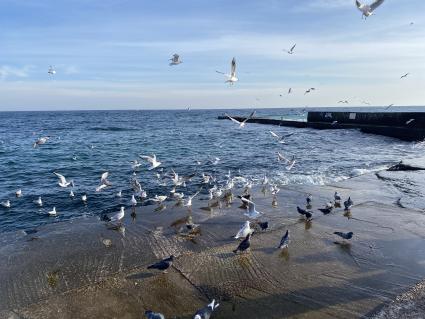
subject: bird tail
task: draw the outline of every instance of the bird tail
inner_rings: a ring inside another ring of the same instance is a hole
[[[342,233],[340,232],[334,232],[335,235],[342,235]]]
[[[148,269],[154,269],[155,268],[154,265],[151,265],[146,268]]]

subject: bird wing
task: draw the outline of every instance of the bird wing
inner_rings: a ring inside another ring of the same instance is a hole
[[[147,162],[153,163],[154,159],[154,157],[149,156],[139,155],[139,157],[143,159],[149,161]]]
[[[291,52],[295,49],[296,45],[295,43],[292,48],[290,50]]]
[[[276,138],[280,139],[280,138],[277,134],[272,131],[269,131],[272,136]]]
[[[371,4],[370,7],[372,11],[379,7],[384,1],[385,0],[377,0]]]
[[[225,114],[231,121],[237,124],[241,124],[242,123],[237,120],[233,118],[227,114]]]
[[[106,181],[109,175],[109,172],[104,172],[101,176],[101,182]]]
[[[245,118],[243,122],[241,123],[245,123],[255,115],[256,111],[255,110],[248,116],[250,117]]]
[[[356,5],[358,9],[360,9],[362,5],[359,0],[356,0]]]
[[[220,71],[215,70],[217,71],[214,72],[225,75],[225,73]]]
[[[236,62],[235,58],[233,58],[231,64],[231,76],[235,76],[236,74]]]
[[[66,178],[62,175],[58,173],[54,172],[54,173],[60,180],[62,184],[65,184],[66,182]]]

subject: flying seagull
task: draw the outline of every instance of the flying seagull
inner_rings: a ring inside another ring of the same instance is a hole
[[[157,161],[156,155],[154,153],[153,156],[147,156],[139,155],[139,157],[151,163],[153,165],[147,169],[150,170],[151,170],[156,168],[161,165],[161,162]]]
[[[230,116],[226,113],[225,114],[231,121],[239,125],[239,128],[241,128],[245,127],[246,122],[250,119],[255,115],[256,111],[254,110],[249,116],[242,121],[241,122],[237,120]]]
[[[96,189],[96,192],[100,192],[103,189],[107,187],[112,185],[113,184],[108,181],[109,172],[104,172],[101,176],[100,184],[99,185]]]
[[[290,50],[282,50],[284,51],[291,55],[294,53],[294,50],[296,46],[296,44],[294,44],[291,48]]]
[[[48,74],[53,75],[57,74],[56,73],[56,70],[52,67],[54,66],[49,66],[48,73]]]
[[[280,135],[280,136],[274,132],[273,131],[269,131],[272,136],[277,139],[278,143],[284,144],[285,142],[285,138],[292,136],[295,133],[292,133],[284,135]]]
[[[177,65],[183,63],[180,59],[180,56],[177,54],[173,54],[172,58],[168,60],[172,61],[168,64],[171,66]]]
[[[58,173],[54,172],[55,175],[59,178],[58,185],[63,188],[65,188],[72,184],[72,180],[71,182],[68,182],[64,176]]]
[[[414,121],[416,120],[414,119],[409,119],[408,122],[407,120],[405,124],[408,125]]]
[[[369,5],[363,4],[358,0],[356,0],[356,5],[358,9],[362,12],[362,18],[366,19],[368,17],[374,14],[374,10],[375,10],[385,1],[383,0],[376,0],[371,4]]]
[[[37,148],[36,147],[44,144],[48,141],[50,137],[48,136],[44,136],[46,137],[41,137],[36,140],[33,145],[33,148]]]
[[[411,74],[409,73],[407,73],[403,75],[399,78],[401,79],[405,78],[409,75]]]
[[[310,93],[316,89],[314,88],[310,88],[306,90],[304,94],[305,95],[309,93]]]
[[[217,73],[225,75],[227,78],[228,79],[224,82],[226,83],[230,83],[228,84],[232,85],[239,80],[238,79],[236,76],[236,60],[234,57],[231,62],[231,70],[230,74],[226,74],[222,72],[218,71],[216,71]]]
[[[384,109],[387,110],[394,106],[394,104],[391,104],[389,105]]]
[[[211,316],[213,312],[219,305],[218,302],[217,304],[213,298],[212,302],[205,307],[203,308],[198,310],[193,317],[193,319],[210,319]]]
[[[263,213],[257,211],[255,205],[256,207],[255,203],[249,200],[244,197],[241,197],[241,200],[248,205],[247,210],[247,211],[244,215],[252,219],[254,219],[258,217]]]
[[[288,94],[291,94],[292,92],[292,88],[289,88],[288,90]]]
[[[350,102],[347,100],[341,100],[337,103],[342,104],[347,104]]]

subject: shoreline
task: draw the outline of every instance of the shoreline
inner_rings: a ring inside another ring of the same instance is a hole
[[[228,208],[224,202],[222,209],[205,210],[208,201],[196,200],[192,210],[193,221],[201,226],[201,234],[189,240],[177,234],[172,222],[187,217],[187,207],[170,207],[175,203],[167,202],[168,209],[155,213],[156,206],[143,206],[137,209],[135,221],[126,210],[125,233],[109,230],[96,217],[46,225],[40,228],[38,233],[9,242],[1,238],[0,254],[7,257],[0,261],[0,284],[2,288],[0,302],[0,318],[8,318],[11,310],[19,318],[74,318],[78,317],[127,318],[140,318],[147,308],[164,313],[168,317],[187,318],[212,298],[220,300],[221,305],[213,318],[256,318],[259,313],[266,313],[269,318],[294,318],[302,315],[307,318],[354,318],[371,315],[424,278],[425,272],[421,266],[422,239],[424,235],[425,216],[412,209],[399,208],[395,203],[399,195],[396,190],[371,173],[324,186],[295,185],[283,187],[277,197],[277,208],[271,207],[272,197],[254,191],[257,209],[265,212],[261,220],[270,221],[271,231],[253,233],[251,253],[235,257],[231,252],[238,244],[232,237],[246,219],[237,198]],[[342,208],[326,217],[316,210],[333,197],[334,190],[338,190],[344,198],[351,195],[355,203],[351,217],[344,217]],[[146,266],[173,253],[176,257],[176,262],[169,274],[157,274],[146,270]],[[304,205],[306,193],[313,193],[314,219],[310,224],[300,220],[295,207]],[[345,231],[351,230],[356,234],[350,245],[335,245],[333,231]],[[291,241],[288,253],[282,253],[274,248],[287,228],[291,230]],[[104,238],[111,240],[112,245],[107,248],[103,242]],[[112,307],[107,303],[122,304],[121,308]]]

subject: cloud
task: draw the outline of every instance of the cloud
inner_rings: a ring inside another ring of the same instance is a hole
[[[12,77],[21,78],[25,78],[29,76],[29,71],[30,71],[32,67],[30,66],[26,66],[19,68],[14,67],[6,65],[2,65],[4,66],[0,66],[0,78],[1,80],[5,80],[8,78]]]

